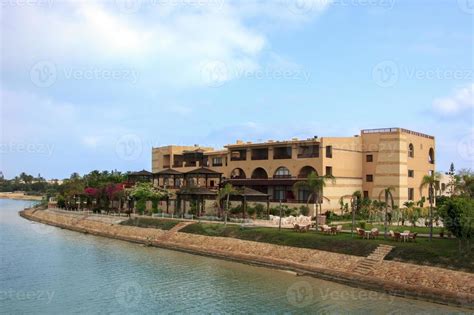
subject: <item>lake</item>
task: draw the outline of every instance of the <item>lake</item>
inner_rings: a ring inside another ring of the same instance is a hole
[[[26,201],[0,199],[0,313],[47,314],[83,313],[92,314],[145,313],[158,313],[162,314],[179,313],[193,314],[198,313],[290,314],[315,313],[338,314],[342,313],[373,314],[387,313],[400,314],[431,314],[462,313],[460,309],[424,302],[395,297],[380,293],[350,287],[309,277],[299,277],[287,272],[139,245],[65,230],[29,221],[20,217],[18,211],[34,203]]]

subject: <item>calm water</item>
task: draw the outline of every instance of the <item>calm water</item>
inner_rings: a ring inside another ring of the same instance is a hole
[[[32,203],[23,201],[0,200],[0,313],[27,313],[56,314],[75,313],[100,314],[117,313],[233,313],[255,314],[270,313],[274,314],[293,313],[344,313],[375,314],[391,312],[395,314],[404,313],[411,314],[418,313],[429,314],[460,313],[458,309],[422,302],[398,298],[374,292],[356,289],[307,277],[296,277],[290,273],[154,248],[143,247],[135,244],[77,233],[27,221],[18,216],[17,212]]]

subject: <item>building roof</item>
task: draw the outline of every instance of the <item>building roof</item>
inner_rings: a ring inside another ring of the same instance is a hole
[[[130,173],[129,175],[134,176],[152,176],[152,173],[143,169],[143,170],[135,172]]]
[[[217,192],[204,187],[183,187],[175,194],[180,195],[190,195],[209,196],[213,196],[217,195]]]
[[[167,169],[165,169],[158,172],[152,173],[155,175],[183,175],[183,173],[173,169],[169,168]]]
[[[236,195],[248,197],[265,197],[269,196],[269,195],[253,189],[248,187],[241,187],[236,189],[237,191]]]
[[[202,174],[207,175],[205,174],[212,175],[217,175],[222,174],[222,173],[212,170],[208,168],[202,167],[195,169],[185,173],[186,174],[193,174],[200,175]]]

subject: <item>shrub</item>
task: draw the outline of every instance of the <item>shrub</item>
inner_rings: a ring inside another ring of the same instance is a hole
[[[362,221],[358,222],[358,227],[362,229],[365,229],[366,227],[366,222],[365,221]]]
[[[309,212],[309,207],[307,206],[300,206],[299,210],[300,214],[304,216],[308,216]]]
[[[263,205],[259,203],[258,203],[256,204],[255,204],[254,208],[257,215],[257,217],[262,217],[265,211],[265,209],[264,205]]]

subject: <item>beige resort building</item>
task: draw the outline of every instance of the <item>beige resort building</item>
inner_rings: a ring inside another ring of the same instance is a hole
[[[177,189],[184,185],[182,174],[197,172],[210,174],[199,178],[193,184],[215,190],[221,182],[229,182],[236,186],[243,186],[268,194],[271,202],[282,202],[298,206],[306,203],[307,191],[292,192],[294,183],[304,179],[312,172],[316,172],[319,176],[334,175],[335,181],[328,180],[324,189],[324,196],[330,199],[323,202],[323,209],[338,210],[341,196],[350,195],[356,191],[361,191],[366,198],[378,199],[381,191],[390,186],[395,187],[394,196],[396,204],[402,206],[405,201],[421,199],[419,187],[423,176],[435,171],[435,137],[400,128],[380,129],[362,130],[360,134],[352,137],[315,137],[303,140],[295,138],[287,141],[279,141],[269,140],[265,142],[257,143],[238,141],[234,144],[229,144],[222,150],[215,150],[210,147],[169,145],[152,149],[152,174],[166,174],[154,178],[154,184],[172,189]],[[423,196],[427,196],[428,190],[421,191]]]

